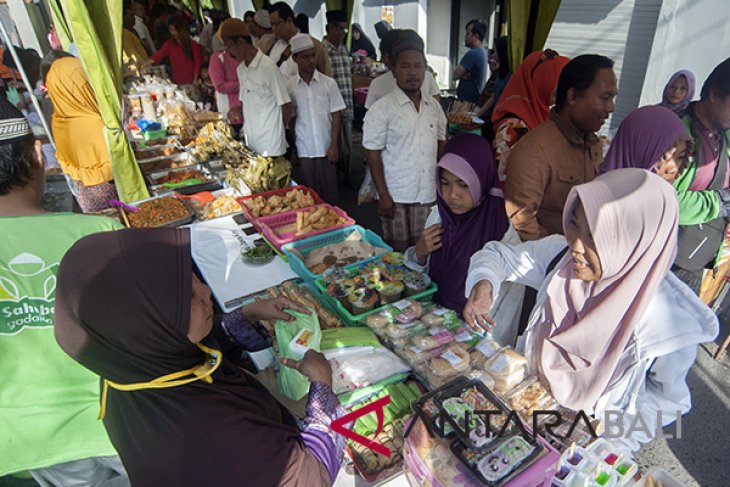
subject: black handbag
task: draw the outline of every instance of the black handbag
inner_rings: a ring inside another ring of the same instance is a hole
[[[712,269],[720,248],[723,244],[728,220],[722,216],[701,224],[679,226],[678,251],[675,265],[688,271],[698,271],[704,269]],[[723,189],[727,169],[728,157],[725,138],[723,133],[723,141],[718,161],[718,167],[708,189],[717,191]]]

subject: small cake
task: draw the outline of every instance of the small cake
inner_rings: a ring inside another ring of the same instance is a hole
[[[377,296],[375,292],[367,288],[358,288],[349,294],[348,301],[351,312],[355,315],[359,315],[372,310],[377,302]]]
[[[381,330],[383,329],[392,323],[392,318],[387,314],[381,312],[369,315],[366,318],[366,322],[367,326],[375,330]]]
[[[379,294],[381,305],[392,303],[397,301],[400,299],[404,289],[404,284],[400,281],[381,281],[376,285],[376,289]]]
[[[411,272],[407,268],[400,266],[392,266],[387,268],[387,274],[391,280],[399,280],[401,281],[405,279],[407,275]]]
[[[431,279],[427,274],[419,272],[411,272],[404,278],[405,290],[406,296],[412,296],[420,293],[426,290],[431,284]]]
[[[342,281],[331,282],[327,287],[328,294],[339,301],[343,306],[348,307],[348,297],[352,289],[349,289],[343,285]]]
[[[386,254],[381,258],[382,262],[388,265],[398,266],[402,266],[405,262],[405,258],[403,253],[397,252],[391,252]]]
[[[349,271],[341,268],[331,268],[322,273],[322,278],[325,284],[329,284],[341,279],[345,279],[350,276]]]

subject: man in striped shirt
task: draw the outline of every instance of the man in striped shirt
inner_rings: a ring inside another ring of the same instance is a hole
[[[340,144],[339,144],[341,156],[340,160],[341,166],[345,174],[346,181],[352,185],[356,183],[352,179],[352,166],[350,158],[352,139],[352,128],[354,116],[353,107],[353,93],[351,73],[350,57],[347,47],[343,44],[347,33],[347,19],[343,10],[328,11],[326,15],[327,21],[326,29],[327,33],[322,43],[329,57],[332,70],[332,76],[335,80],[347,108],[342,112]]]

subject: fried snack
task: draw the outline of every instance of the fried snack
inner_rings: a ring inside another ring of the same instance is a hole
[[[315,297],[304,287],[291,280],[284,282],[280,285],[268,289],[267,294],[273,298],[283,296],[305,307],[314,309],[318,316],[320,323],[322,329],[338,328],[343,326],[341,321],[329,311],[323,307]],[[273,336],[275,336],[273,322],[263,321],[261,322]]]
[[[244,202],[254,217],[260,217],[313,206],[315,202],[312,195],[300,189],[287,191],[284,195],[258,196]]]
[[[325,229],[347,223],[345,219],[337,214],[333,209],[325,207],[320,207],[313,210],[299,212],[296,216],[296,235],[298,236],[307,234],[316,231]]]
[[[234,196],[226,195],[217,197],[213,202],[204,204],[200,210],[199,217],[204,220],[216,218],[239,212],[241,209]]]

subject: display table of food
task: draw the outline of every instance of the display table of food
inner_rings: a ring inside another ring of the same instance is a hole
[[[346,464],[335,484],[542,486],[633,486],[640,474],[630,454],[593,435],[601,427],[595,422],[565,422],[551,432],[539,427],[534,435],[533,410],[557,410],[565,418],[576,419],[576,413],[559,406],[544,383],[530,373],[527,358],[487,336],[480,335],[464,323],[457,312],[432,301],[438,287],[426,274],[407,267],[403,254],[394,252],[377,234],[356,224],[342,209],[326,204],[311,188],[291,185],[291,165],[284,159],[259,156],[233,138],[225,122],[189,123],[183,120],[184,133],[154,137],[136,134],[134,150],[153,197],[118,208],[120,218],[128,227],[189,226],[193,258],[221,310],[229,312],[253,300],[284,295],[309,310],[292,321],[260,323],[270,347],[252,353],[250,358],[263,381],[296,414],[301,415],[309,383],[287,376],[291,371],[279,365],[277,358],[302,356],[309,348],[323,352],[333,368],[333,389],[346,409],[353,412],[369,404],[384,404],[379,422],[374,411],[357,419],[352,431],[391,451],[386,456],[355,440],[348,443]],[[155,106],[140,95],[140,110],[151,115]],[[170,127],[179,125],[173,116],[155,114]],[[492,424],[477,412],[493,411]]]

